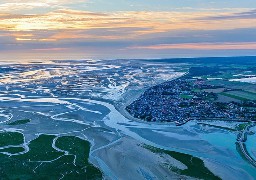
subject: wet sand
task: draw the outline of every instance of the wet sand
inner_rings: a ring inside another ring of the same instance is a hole
[[[143,144],[129,137],[125,136],[120,139],[112,145],[94,152],[93,155],[101,159],[102,161],[107,162],[109,174],[105,174],[105,179],[167,179],[194,179],[179,175],[173,172],[169,169],[167,165],[173,165],[177,167],[186,169],[186,166],[173,158],[169,156],[162,156],[154,153],[142,147]]]

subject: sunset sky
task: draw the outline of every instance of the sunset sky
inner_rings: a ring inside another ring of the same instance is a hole
[[[25,58],[52,58],[61,59],[84,58],[156,58],[179,57],[220,56],[256,55],[256,0],[251,0],[238,1],[226,0],[130,0],[75,0],[71,1],[67,0],[43,0],[39,1],[29,0],[0,0],[0,59]]]

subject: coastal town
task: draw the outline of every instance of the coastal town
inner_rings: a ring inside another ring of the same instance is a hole
[[[207,81],[200,78],[191,78],[191,76],[185,76],[180,78],[157,85],[148,89],[135,101],[126,107],[126,109],[133,117],[147,121],[154,122],[174,122],[178,125],[182,125],[190,120],[208,120],[206,119],[218,120],[251,121],[256,121],[256,101],[251,100],[243,101],[228,100],[223,102],[219,97],[219,95],[232,90],[221,86],[217,86],[208,84]]]

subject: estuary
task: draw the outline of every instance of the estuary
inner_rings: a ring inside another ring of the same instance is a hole
[[[237,143],[237,136],[246,125],[245,122],[207,120],[203,121],[192,120],[179,127],[173,122],[151,122],[141,121],[132,117],[126,112],[125,108],[134,101],[147,89],[155,85],[178,78],[187,73],[192,66],[200,66],[200,62],[194,63],[188,60],[88,60],[52,60],[50,61],[29,61],[25,63],[15,62],[2,62],[0,66],[0,171],[1,177],[12,179],[18,178],[29,179],[37,178],[62,179],[174,179],[182,178],[187,179],[254,179],[256,175],[255,167],[240,153]],[[251,158],[256,159],[255,126],[252,126],[249,130],[245,144]],[[206,76],[202,78],[212,78],[212,85],[224,80],[219,73],[214,76]],[[255,84],[246,83],[248,88],[252,87],[251,96],[253,96]],[[215,66],[209,62],[208,66]],[[199,169],[196,174],[194,169]],[[11,166],[14,170],[10,171]],[[239,71],[247,71],[243,69]]]

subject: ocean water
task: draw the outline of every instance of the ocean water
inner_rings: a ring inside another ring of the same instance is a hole
[[[146,60],[71,60],[67,61],[53,60],[54,61],[15,63],[1,63],[0,68],[0,123],[1,133],[9,132],[22,134],[24,142],[16,146],[14,137],[13,144],[4,147],[19,147],[24,149],[7,154],[11,157],[18,157],[31,151],[30,144],[43,135],[47,135],[47,139],[53,136],[52,145],[56,151],[55,143],[60,137],[72,136],[90,142],[91,148],[89,155],[90,162],[96,166],[108,177],[116,177],[109,167],[109,163],[97,157],[96,152],[117,142],[121,137],[126,136],[142,143],[165,149],[189,154],[203,159],[208,168],[222,178],[234,177],[234,179],[252,179],[256,177],[255,168],[240,156],[236,149],[236,133],[209,127],[203,127],[194,122],[190,122],[183,126],[177,127],[173,124],[149,123],[131,120],[123,112],[124,107],[146,88],[183,75],[191,65],[187,63],[173,63],[165,61],[161,62]],[[252,139],[247,142],[250,150],[255,157],[256,150]],[[46,162],[38,158],[34,171]],[[38,146],[45,146],[44,141]],[[24,122],[17,120],[29,120]]]

